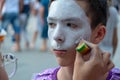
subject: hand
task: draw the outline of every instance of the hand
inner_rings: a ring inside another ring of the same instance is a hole
[[[110,54],[106,52],[102,52],[97,45],[84,41],[87,45],[91,47],[90,55],[89,59],[85,60],[84,59],[83,55],[81,55],[81,54],[77,52],[74,66],[73,80],[106,80],[107,77],[109,72],[114,66],[114,65],[110,60]]]
[[[8,76],[6,72],[4,66],[3,68],[2,58],[2,54],[0,52],[0,80],[9,80],[8,77]]]
[[[2,54],[0,52],[0,67],[2,67]]]

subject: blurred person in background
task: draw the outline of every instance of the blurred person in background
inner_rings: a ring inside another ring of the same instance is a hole
[[[49,0],[41,0],[41,5],[42,5],[40,13],[41,17],[41,21],[43,25],[41,34],[42,42],[40,49],[42,51],[46,51],[47,50],[47,46],[48,32],[48,27],[47,20],[48,12]]]
[[[30,14],[31,10],[30,12],[33,2],[32,0],[24,0],[24,3],[23,8],[20,14],[20,20],[21,34],[21,38],[22,36],[25,40],[25,47],[28,48],[29,47],[29,43],[27,31],[27,27],[28,21]]]
[[[113,5],[111,1],[111,0],[107,3],[109,3],[109,11],[107,23],[106,28],[106,33],[105,37],[101,43],[100,44],[101,49],[102,49],[111,53],[111,59],[114,55],[117,47],[118,40],[117,36],[118,38],[117,34],[117,30],[118,18],[118,14],[117,10]]]
[[[2,21],[2,28],[4,28],[7,32],[8,25],[11,24],[15,33],[14,34],[15,39],[16,41],[14,47],[13,45],[13,50],[16,51],[20,51],[21,47],[20,49],[20,27],[19,14],[22,10],[23,4],[23,0],[11,0],[13,1],[9,0],[3,0],[1,1],[0,14],[0,18]]]
[[[112,0],[113,7],[114,5],[115,7],[118,11],[120,14],[120,0]]]
[[[41,16],[41,10],[43,7],[41,4],[41,0],[36,0],[33,4],[32,14],[37,18],[37,25],[35,26],[35,30],[33,34],[32,40],[30,46],[30,47],[32,50],[35,46],[36,40],[38,35],[41,34],[42,28],[43,26]]]

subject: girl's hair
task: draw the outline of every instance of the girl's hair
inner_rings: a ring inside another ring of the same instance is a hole
[[[108,10],[107,0],[75,0],[78,1],[86,1],[88,5],[86,11],[87,16],[90,17],[91,21],[91,28],[93,29],[99,24],[107,25],[106,24],[107,20]],[[51,0],[51,3],[50,4],[54,1],[56,0]]]

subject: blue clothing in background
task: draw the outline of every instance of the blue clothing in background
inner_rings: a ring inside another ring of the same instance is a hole
[[[44,8],[45,8],[44,17],[45,18],[47,18],[48,14],[49,1],[50,0],[41,0],[41,3]]]
[[[48,12],[49,0],[41,0],[41,3],[44,8],[44,18],[43,16],[44,20],[44,24],[42,29],[41,36],[43,39],[47,39],[48,37],[48,26],[47,22]]]

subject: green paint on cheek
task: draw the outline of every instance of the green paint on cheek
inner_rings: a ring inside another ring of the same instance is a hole
[[[82,42],[81,45],[80,43],[76,49],[76,51],[77,51],[82,54],[84,54],[88,52],[89,50],[90,52],[90,49],[87,45],[86,43]]]

